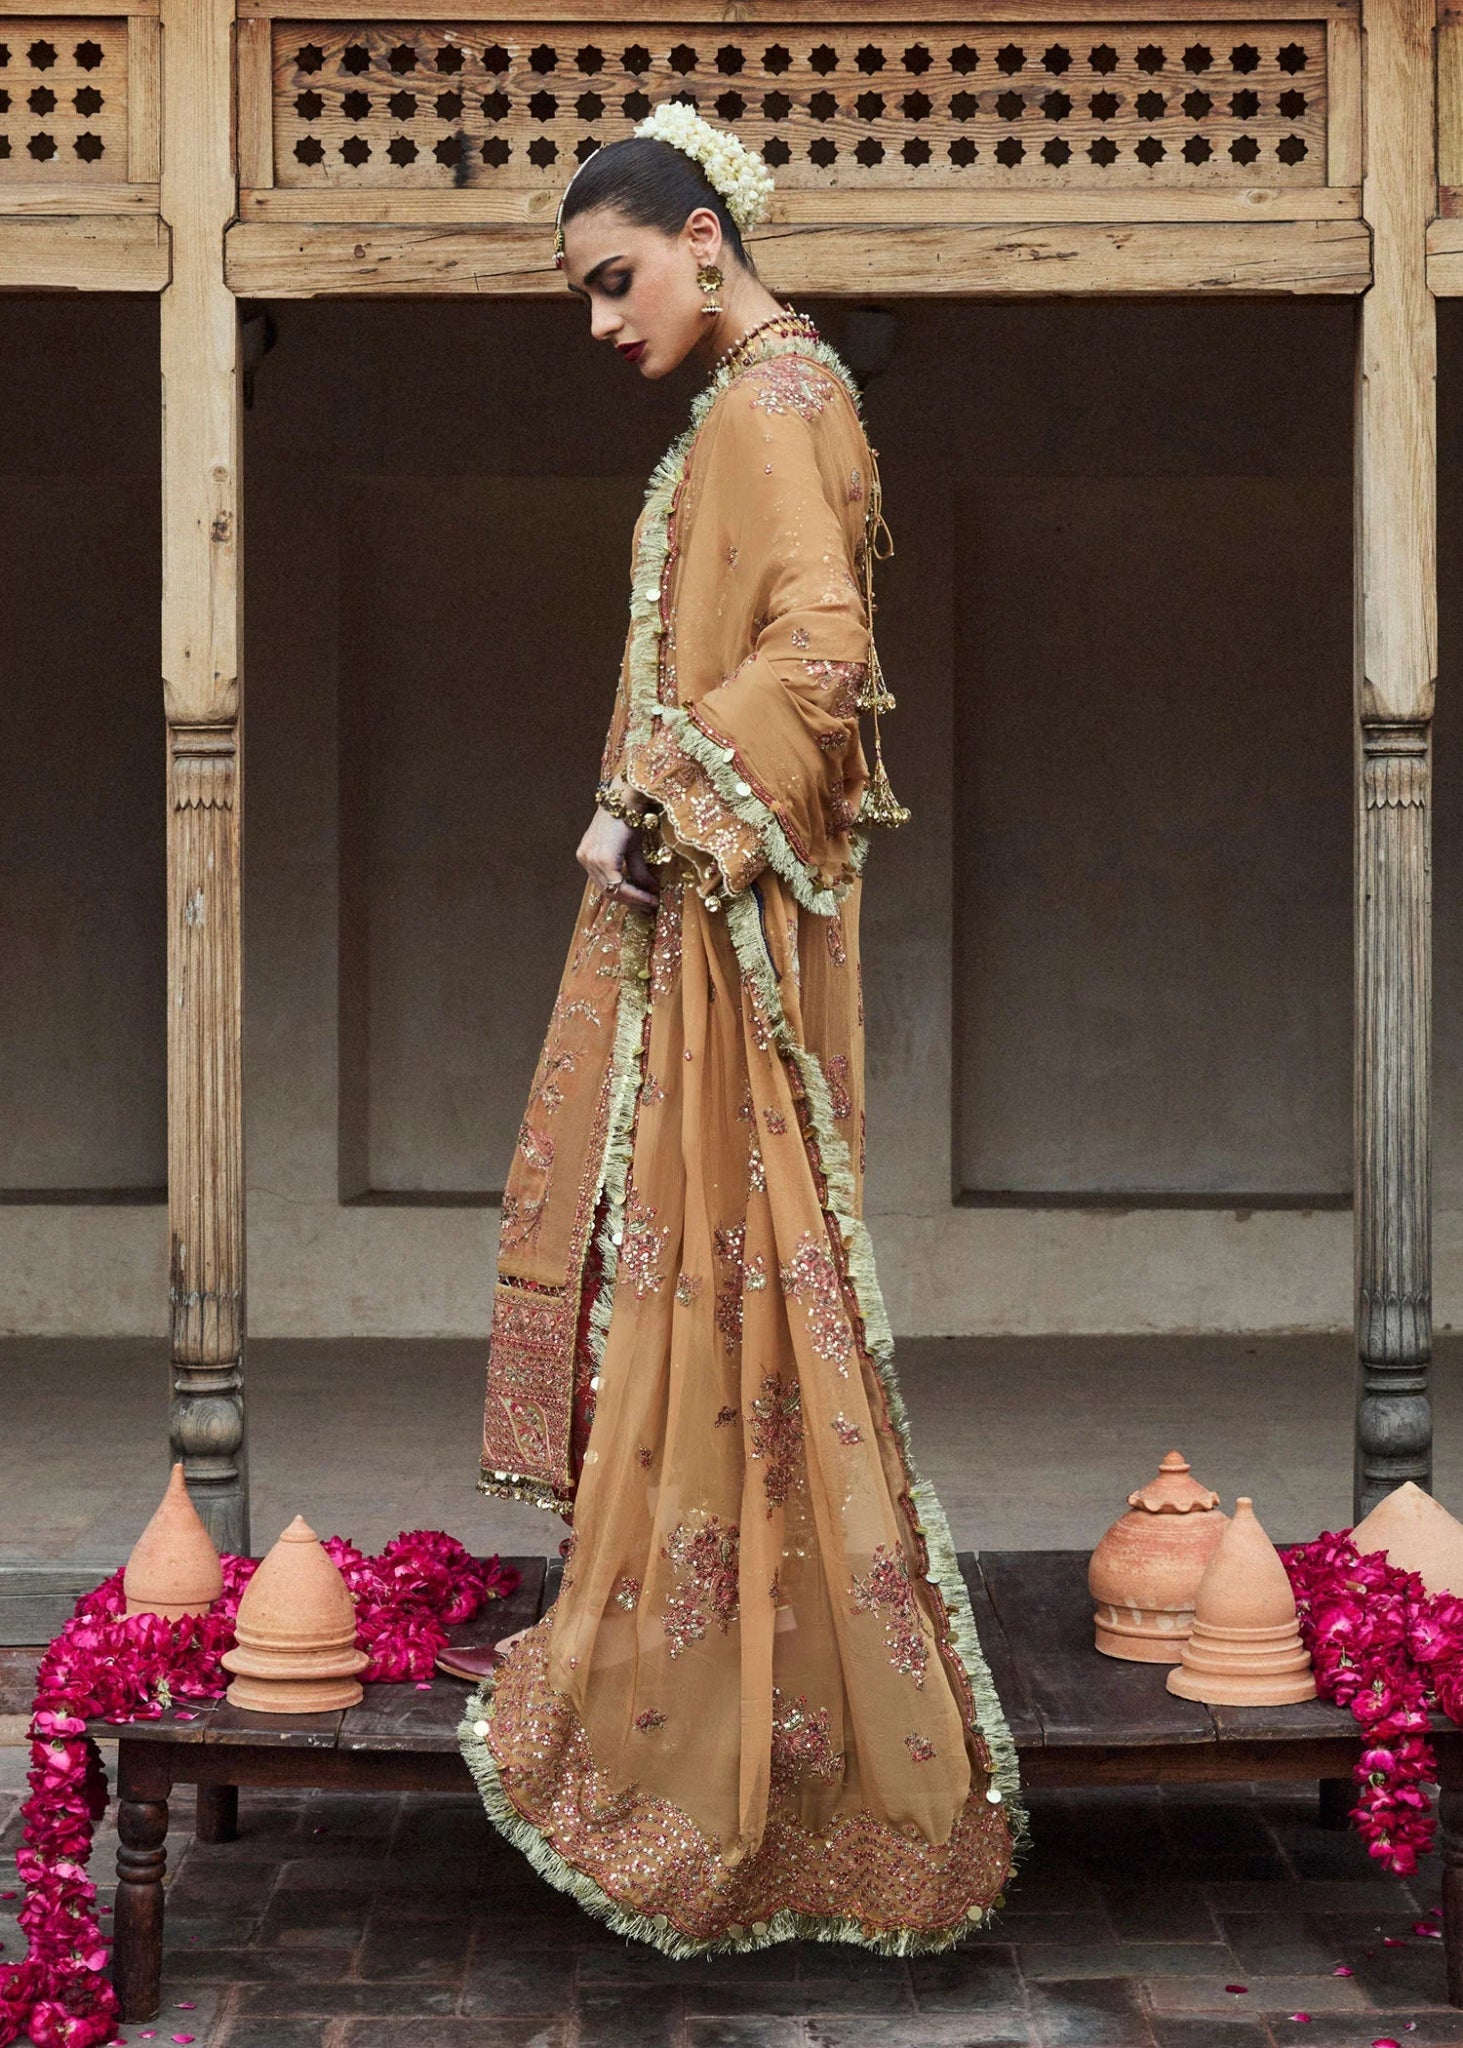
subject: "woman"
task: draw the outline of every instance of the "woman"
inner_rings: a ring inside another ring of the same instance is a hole
[[[593,330],[650,379],[694,358],[712,368],[687,430],[655,471],[635,532],[630,623],[594,818],[578,850],[589,879],[505,1193],[486,1408],[482,1488],[551,1506],[572,1522],[558,1602],[510,1644],[467,1708],[460,1739],[492,1819],[543,1873],[614,1927],[680,1957],[800,1937],[851,1940],[891,1954],[947,1947],[997,1906],[1024,1833],[1013,1747],[982,1657],[940,1502],[915,1476],[862,1209],[863,1035],[858,918],[864,826],[902,816],[860,747],[858,711],[886,706],[871,641],[870,555],[880,526],[877,475],[850,373],[807,318],[781,306],[757,279],[739,232],[762,216],[771,182],[759,159],[683,105],[669,105],[583,163],[560,202],[559,260]]]

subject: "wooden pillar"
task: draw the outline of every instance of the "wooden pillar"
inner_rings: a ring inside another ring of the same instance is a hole
[[[242,1369],[244,1324],[244,1178],[241,1087],[241,776],[240,371],[237,311],[223,276],[223,233],[235,210],[231,0],[162,0],[163,122],[161,209],[172,235],[172,276],[160,302],[163,421],[163,671],[168,749],[168,1020],[171,1438],[200,1512],[221,1548],[247,1550],[248,1528]]]
[[[1430,1486],[1432,1425],[1427,1387],[1431,1345],[1430,1050],[1431,1029],[1430,731],[1436,680],[1436,532],[1435,314],[1425,275],[1425,228],[1434,211],[1432,0],[1367,0],[1364,9],[1364,212],[1373,236],[1373,282],[1359,302],[1355,399],[1355,701],[1357,744],[1355,1187],[1356,1326],[1358,1357],[1354,1514],[1358,1517],[1407,1478]]]

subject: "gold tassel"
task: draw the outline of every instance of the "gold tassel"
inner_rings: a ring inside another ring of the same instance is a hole
[[[882,488],[875,450],[870,446],[870,483],[862,561],[863,592],[870,632],[867,676],[857,696],[858,709],[872,714],[874,731],[874,766],[858,815],[860,824],[894,829],[907,822],[912,813],[895,798],[882,760],[879,712],[895,709],[896,699],[886,686],[873,635],[873,618],[876,607],[872,581],[872,558],[888,559],[895,549],[882,509]]]

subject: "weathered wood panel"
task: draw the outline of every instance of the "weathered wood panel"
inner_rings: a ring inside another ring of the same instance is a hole
[[[1121,295],[1152,292],[1195,294],[1360,294],[1370,283],[1370,240],[1360,223],[1327,221],[1263,222],[1248,225],[1155,223],[969,226],[823,227],[764,232],[753,237],[760,273],[775,292],[812,291],[834,295]],[[226,274],[233,291],[245,296],[560,294],[565,286],[553,267],[551,226],[486,228],[308,224],[250,221],[231,228],[226,241]]]
[[[15,215],[0,212],[0,290],[52,290],[96,292],[160,292],[170,276],[170,239],[166,227],[152,214]]]

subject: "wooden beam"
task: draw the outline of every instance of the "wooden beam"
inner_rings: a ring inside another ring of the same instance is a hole
[[[760,272],[772,290],[836,295],[1041,296],[1358,294],[1371,278],[1369,236],[1359,220],[1304,220],[1291,222],[1015,225],[823,226],[766,231],[751,238]],[[226,237],[226,275],[233,291],[247,297],[561,295],[565,286],[552,264],[551,227],[508,224],[487,227],[275,222],[241,222]]]
[[[1023,229],[1069,223],[1095,224],[1186,222],[1198,225],[1327,219],[1360,219],[1360,169],[1353,184],[1283,189],[1267,186],[1161,190],[1056,188],[1005,192],[985,189],[962,195],[885,188],[872,192],[805,189],[772,198],[771,230],[819,227],[891,226],[989,227],[1010,222]],[[553,191],[524,189],[396,192],[343,187],[314,190],[275,186],[267,179],[256,189],[245,182],[239,205],[241,221],[271,220],[313,225],[436,226],[529,225],[550,240],[557,196]],[[755,250],[759,235],[748,237]]]
[[[159,293],[169,277],[169,239],[155,214],[25,214],[0,212],[0,290]]]
[[[172,1452],[184,1460],[190,1489],[217,1543],[232,1551],[248,1550],[248,1521],[243,1399],[244,1193],[241,1085],[241,773],[240,374],[237,310],[222,274],[223,235],[234,209],[232,0],[163,0],[162,211],[173,232],[173,275],[160,303],[163,398],[163,674],[168,747],[168,1084]]]
[[[1355,1274],[1358,1369],[1353,1509],[1358,1517],[1405,1479],[1430,1487],[1432,1433],[1428,1381],[1431,1342],[1430,1038],[1431,1022],[1430,859],[1430,729],[1437,671],[1435,311],[1426,276],[1426,237],[1435,197],[1432,0],[1370,0],[1364,19],[1364,214],[1374,236],[1374,282],[1359,304],[1355,384],[1354,549],[1354,700],[1357,734],[1355,1128]]]

